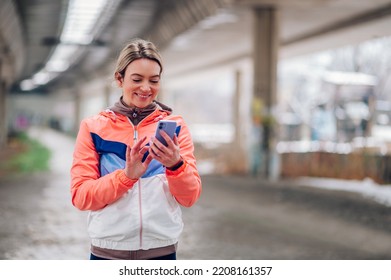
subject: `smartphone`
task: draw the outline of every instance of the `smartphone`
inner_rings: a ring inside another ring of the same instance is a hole
[[[167,142],[166,141],[160,133],[160,131],[164,131],[173,139],[176,129],[177,124],[176,121],[164,120],[160,120],[158,123],[155,133],[155,138],[157,139],[166,146],[167,146]],[[147,151],[144,155],[142,159],[142,161],[143,163],[149,154],[149,151]]]
[[[172,140],[175,134],[177,124],[176,121],[168,120],[160,120],[158,123],[155,133],[155,138],[157,139],[166,146],[168,145],[166,141],[160,133],[161,130],[165,131]]]

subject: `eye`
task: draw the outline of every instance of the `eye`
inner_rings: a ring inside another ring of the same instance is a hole
[[[133,82],[137,83],[141,82],[141,79],[133,79]]]
[[[159,80],[150,80],[151,83],[155,84],[159,83]]]

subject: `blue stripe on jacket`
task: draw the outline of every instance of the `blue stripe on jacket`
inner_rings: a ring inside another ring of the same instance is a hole
[[[116,170],[125,168],[126,158],[126,145],[120,142],[105,140],[95,133],[90,133],[97,152],[100,156],[100,171],[101,177],[110,173]],[[155,160],[152,160],[142,178],[146,178],[165,173],[165,167],[159,162]],[[179,131],[177,127],[178,134],[180,130],[180,126]]]

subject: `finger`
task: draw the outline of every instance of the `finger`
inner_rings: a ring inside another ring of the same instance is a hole
[[[152,160],[153,158],[150,152],[149,154],[146,159],[145,158],[144,164],[149,165],[149,164]]]
[[[156,157],[160,157],[161,150],[159,150],[156,146],[152,145],[150,148],[150,153]]]
[[[178,138],[176,134],[174,134],[173,141],[173,143],[177,146],[179,146]]]
[[[161,136],[165,139],[168,145],[169,146],[173,144],[172,139],[165,131],[161,130],[160,132]]]
[[[152,138],[152,145],[153,143],[152,147],[157,149],[161,151],[162,152],[164,152],[165,149],[167,149],[166,146],[157,139],[156,138]]]
[[[128,144],[126,150],[126,160],[128,161],[130,158],[131,148]]]
[[[140,151],[140,150],[143,143],[145,142],[146,138],[147,137],[144,137],[138,141],[133,145],[132,149],[132,153],[130,154],[135,155]]]
[[[149,147],[147,146],[142,147],[139,151],[139,154],[143,156],[149,149]]]
[[[134,148],[137,148],[139,150],[142,145],[145,141],[147,137],[145,135],[144,137],[140,139],[140,140],[135,143]]]
[[[166,156],[166,152],[163,151],[154,146],[152,146],[150,150],[151,155],[157,160],[161,162],[163,160],[164,160],[167,155]]]

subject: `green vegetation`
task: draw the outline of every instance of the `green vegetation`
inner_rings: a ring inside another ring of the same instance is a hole
[[[18,133],[17,135],[10,137],[8,146],[2,153],[0,163],[0,176],[5,175],[19,173],[30,173],[38,171],[44,171],[48,170],[49,166],[50,152],[47,148],[42,145],[37,141],[28,137],[26,133]]]

